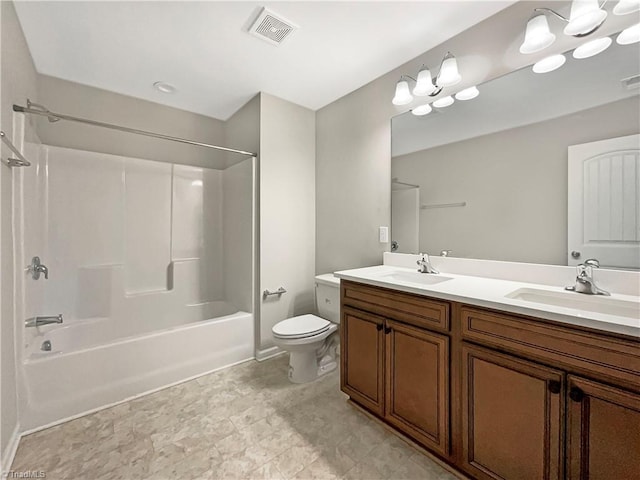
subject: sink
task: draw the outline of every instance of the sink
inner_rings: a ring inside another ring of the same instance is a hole
[[[388,279],[394,281],[413,283],[425,285],[432,285],[444,282],[452,279],[451,277],[447,277],[437,274],[430,274],[415,272],[393,272],[381,276],[380,279]]]
[[[637,302],[615,299],[605,296],[583,294],[572,292],[559,292],[529,288],[524,288],[513,291],[505,296],[508,298],[522,300],[528,302],[574,309],[604,314],[626,317],[634,319],[640,319],[640,303]]]

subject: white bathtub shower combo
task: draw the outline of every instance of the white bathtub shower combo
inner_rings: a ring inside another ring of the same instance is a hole
[[[254,357],[253,276],[253,247],[255,158],[247,157],[222,170],[180,165],[31,143],[26,143],[23,150],[34,166],[22,169],[16,184],[17,255],[25,268],[15,274],[21,307],[20,316],[34,324],[37,317],[62,315],[63,323],[21,328],[17,339],[22,342],[21,430],[29,431]],[[37,255],[49,276],[34,280],[26,268]],[[237,235],[237,224],[246,225],[247,234]]]

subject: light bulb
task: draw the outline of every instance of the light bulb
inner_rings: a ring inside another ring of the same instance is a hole
[[[423,116],[428,114],[432,111],[432,107],[428,104],[424,104],[417,107],[411,110],[412,114],[416,116]]]
[[[616,42],[621,45],[626,45],[634,43],[640,42],[640,23],[629,27],[621,32],[616,39]]]
[[[428,95],[437,89],[436,88],[433,83],[430,71],[429,69],[423,66],[419,72],[417,78],[416,85],[412,93],[417,96],[424,96]]]
[[[533,71],[536,73],[547,73],[555,70],[560,67],[566,62],[566,58],[561,54],[557,54],[545,58],[539,61],[533,65]]]
[[[548,22],[546,17],[543,13],[530,19],[527,24],[526,28],[524,41],[519,50],[523,54],[529,54],[538,52],[550,46],[555,40],[556,36],[550,32]]]
[[[455,99],[451,96],[447,96],[433,102],[433,106],[438,108],[442,108],[447,107],[453,104]]]
[[[461,76],[458,70],[456,58],[450,53],[447,53],[442,62],[438,76],[435,84],[439,87],[446,87],[454,85],[461,81]]]
[[[577,59],[583,59],[591,57],[596,55],[604,51],[611,45],[612,41],[610,37],[604,37],[589,41],[582,45],[576,48],[573,53],[573,57]]]
[[[587,34],[592,32],[596,29],[603,23],[607,16],[607,12],[601,9],[597,0],[572,0],[570,16],[567,26],[563,29],[565,34],[574,36]]]
[[[401,80],[397,82],[395,94],[394,98],[392,99],[392,103],[398,106],[405,105],[411,102],[413,98],[409,90],[408,82],[404,80]]]
[[[476,86],[472,86],[472,87],[467,88],[455,94],[455,98],[458,100],[469,100],[475,98],[479,95],[479,92]]]

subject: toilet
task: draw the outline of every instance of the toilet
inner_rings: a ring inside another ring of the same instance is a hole
[[[297,316],[283,320],[275,325],[272,330],[275,345],[290,353],[288,378],[294,383],[307,383],[337,368],[337,352],[339,344],[338,328],[340,321],[340,280],[331,274],[323,274],[315,277],[315,296],[318,315],[308,314]]]

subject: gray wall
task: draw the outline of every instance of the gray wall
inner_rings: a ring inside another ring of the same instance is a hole
[[[259,356],[268,355],[273,345],[271,329],[278,322],[292,316],[314,312],[315,228],[315,151],[315,115],[313,111],[273,96],[262,93],[260,119],[260,274],[260,292],[266,289],[274,290],[281,286],[287,290],[287,294],[261,299],[260,308],[260,319]]]
[[[640,129],[640,100],[638,96],[551,120],[392,158],[392,176],[420,184],[421,204],[468,202],[466,207],[422,210],[420,214],[420,250],[434,255],[444,249],[451,249],[456,257],[567,265],[567,146],[637,133]]]
[[[53,112],[115,124],[137,129],[219,145],[224,144],[224,121],[112,92],[43,75],[38,75],[38,90],[40,103]],[[37,117],[38,132],[43,143],[51,145],[174,163],[184,163],[206,167],[223,168],[226,164],[226,154],[209,149],[95,127],[73,122],[62,121],[50,123],[43,117]]]
[[[242,161],[226,169],[223,174],[224,203],[223,212],[223,239],[225,251],[224,262],[225,295],[228,300],[244,311],[254,311],[253,294],[255,289],[254,280],[254,257],[253,240],[256,228],[254,215],[255,201],[253,194],[254,168],[252,159],[244,157]],[[225,122],[225,146],[232,148],[258,153],[260,141],[260,95],[257,95]],[[229,161],[234,163],[239,160],[238,155],[230,154]]]
[[[2,164],[0,168],[0,364],[0,472],[5,470],[10,466],[4,464],[8,459],[11,436],[17,427],[18,419],[16,392],[17,388],[16,381],[14,335],[13,262],[13,253],[11,223],[12,199],[12,170]],[[27,95],[37,101],[36,72],[12,3],[3,1],[0,5],[0,126],[10,139],[13,133],[13,120],[12,103],[23,103]],[[2,158],[6,159],[9,151],[2,145]]]
[[[316,272],[321,273],[382,263],[382,251],[388,251],[390,245],[378,243],[377,226],[390,225],[390,120],[392,116],[408,111],[412,106],[394,107],[391,103],[396,83],[401,74],[415,75],[423,63],[436,70],[448,50],[456,55],[463,80],[452,89],[443,91],[453,93],[471,85],[477,85],[532,63],[549,54],[568,50],[578,45],[581,40],[559,34],[550,52],[546,51],[533,55],[521,55],[518,51],[525,25],[535,7],[568,8],[568,2],[560,3],[546,0],[538,2],[520,1],[409,62],[317,111],[317,127],[316,188],[317,192],[316,231]],[[621,21],[632,22],[631,18],[611,16],[600,30],[602,35],[613,33]]]

